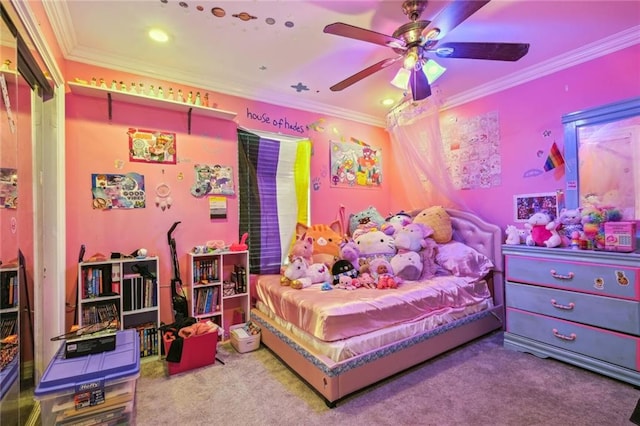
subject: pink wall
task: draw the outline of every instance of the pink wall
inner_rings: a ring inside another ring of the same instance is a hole
[[[640,45],[636,45],[603,57],[584,63],[445,111],[441,112],[441,125],[453,119],[466,119],[496,111],[499,117],[501,148],[502,186],[485,189],[477,189],[457,192],[469,208],[487,220],[505,228],[507,224],[514,224],[513,195],[518,194],[552,192],[565,187],[564,166],[545,173],[542,169],[552,143],[556,141],[561,151],[564,146],[564,136],[561,118],[564,114],[634,97],[640,96]],[[532,177],[524,177],[525,172],[537,168],[543,173]],[[404,201],[393,196],[392,206],[402,207]],[[543,134],[547,129],[551,132],[548,137]]]
[[[115,102],[112,122],[107,121],[107,101],[67,94],[67,290],[71,295],[75,288],[77,254],[80,244],[86,244],[88,256],[97,252],[108,254],[112,251],[128,253],[142,246],[161,257],[162,307],[164,321],[171,321],[168,283],[172,274],[166,234],[173,221],[183,221],[175,233],[183,281],[187,275],[186,253],[193,246],[209,239],[223,239],[230,242],[237,240],[237,196],[229,197],[228,219],[211,221],[208,217],[207,200],[195,198],[188,193],[193,180],[193,165],[198,162],[236,165],[236,124],[251,129],[310,137],[314,147],[311,178],[316,184],[312,192],[312,223],[326,223],[336,219],[340,204],[345,206],[347,214],[374,204],[383,214],[405,208],[406,202],[392,190],[402,184],[400,171],[392,170],[393,159],[388,134],[383,129],[329,116],[217,94],[211,97],[220,109],[238,112],[236,123],[194,116],[191,136],[186,133],[186,114]],[[499,115],[502,157],[502,186],[458,192],[466,204],[485,219],[502,227],[513,222],[513,194],[548,192],[565,188],[563,167],[531,177],[523,177],[529,169],[542,169],[549,148],[554,140],[563,148],[562,114],[640,95],[640,86],[637,73],[623,71],[638,69],[640,46],[635,46],[443,112],[440,121],[472,117],[494,111]],[[382,149],[384,181],[381,189],[361,190],[332,188],[329,179],[329,144],[331,140],[349,140],[353,137]],[[135,171],[145,175],[147,191],[147,208],[138,210],[98,211],[91,208],[90,173],[119,173]],[[177,132],[178,165],[134,164],[128,161],[126,130],[129,126]],[[132,81],[169,87],[172,83],[66,62],[67,80],[99,78],[122,80],[129,85]],[[154,189],[160,181],[171,185],[174,206],[164,212],[154,206]],[[324,130],[307,129],[305,125],[320,122]],[[289,129],[273,126],[285,120],[290,124]],[[201,89],[181,86],[184,93]],[[122,170],[115,167],[116,161],[122,161]],[[185,179],[177,179],[180,172]]]
[[[339,206],[344,205],[348,214],[374,203],[383,212],[389,211],[389,184],[384,180],[381,188],[361,191],[331,187],[329,173],[329,145],[331,140],[349,140],[353,137],[383,149],[383,173],[390,172],[391,159],[386,157],[390,150],[388,135],[384,129],[337,118],[216,94],[214,99],[219,109],[238,112],[236,122],[193,115],[191,134],[187,134],[187,117],[185,113],[141,106],[115,101],[109,122],[107,100],[66,93],[67,227],[67,301],[75,298],[78,253],[81,243],[88,249],[85,259],[97,252],[109,256],[112,251],[128,254],[143,246],[161,258],[161,308],[163,321],[171,322],[170,297],[171,261],[166,233],[175,221],[181,221],[174,234],[178,251],[182,279],[186,283],[188,274],[186,253],[194,246],[216,238],[234,243],[238,238],[238,196],[228,196],[228,219],[209,220],[207,197],[197,199],[189,193],[194,180],[193,166],[197,163],[232,165],[237,174],[237,146],[236,127],[286,134],[292,136],[309,137],[313,143],[311,180],[314,184],[311,203],[312,223],[329,223],[337,218]],[[91,203],[91,173],[122,173],[135,172],[145,175],[146,209],[100,211],[93,209]],[[127,131],[129,127],[176,132],[178,161],[175,165],[148,164],[129,161]],[[100,78],[122,80],[130,85],[132,81],[167,88],[172,86],[176,92],[179,86],[108,70],[102,70],[69,61],[65,66],[69,73],[66,80]],[[163,211],[154,205],[156,185],[163,182],[170,186],[174,202],[170,209]],[[324,130],[308,130],[305,125],[320,122]],[[284,123],[286,119],[289,128],[277,127],[271,123]],[[181,86],[184,93],[201,89]],[[68,313],[67,322],[71,325],[73,313]]]

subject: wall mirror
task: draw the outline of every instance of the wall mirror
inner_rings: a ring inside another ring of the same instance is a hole
[[[586,110],[568,114],[561,118],[564,126],[566,177],[567,181],[566,194],[566,204],[568,208],[575,208],[591,204],[614,207],[620,210],[623,220],[640,220],[640,98],[634,98]]]

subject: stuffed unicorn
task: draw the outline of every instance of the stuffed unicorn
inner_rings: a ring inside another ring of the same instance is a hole
[[[281,279],[281,285],[289,285],[295,289],[302,289],[308,287],[313,284],[317,283],[332,282],[332,275],[328,266],[321,263],[317,263],[309,264],[303,257],[295,257],[286,268]]]

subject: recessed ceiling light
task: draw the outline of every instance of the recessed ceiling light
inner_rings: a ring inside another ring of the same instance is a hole
[[[166,42],[170,39],[169,38],[168,34],[162,30],[158,29],[151,29],[148,33],[149,37],[153,40],[159,42]]]
[[[386,106],[390,106],[391,105],[395,102],[394,99],[388,98],[381,100],[382,105]]]

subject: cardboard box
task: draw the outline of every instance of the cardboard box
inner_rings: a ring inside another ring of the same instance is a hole
[[[604,222],[605,244],[605,250],[623,252],[632,252],[636,250],[636,231],[637,227],[636,222],[628,221],[623,222]]]
[[[140,374],[139,339],[135,330],[125,330],[116,332],[116,348],[112,351],[72,358],[64,358],[65,345],[63,344],[45,371],[41,380],[34,392],[34,398],[40,402],[43,426],[59,424],[100,424],[104,423],[129,424],[133,420],[136,382]]]
[[[243,353],[249,352],[258,349],[260,345],[261,333],[255,334],[249,334],[244,330],[245,324],[237,324],[229,327],[230,334],[231,338],[231,344],[238,352]]]
[[[217,350],[218,336],[217,329],[211,332],[202,334],[188,338],[183,340],[183,347],[180,362],[176,363],[166,361],[168,374],[172,375],[202,367],[209,365],[214,364]],[[169,353],[172,341],[167,339],[163,333],[163,342],[165,350],[165,354]]]

